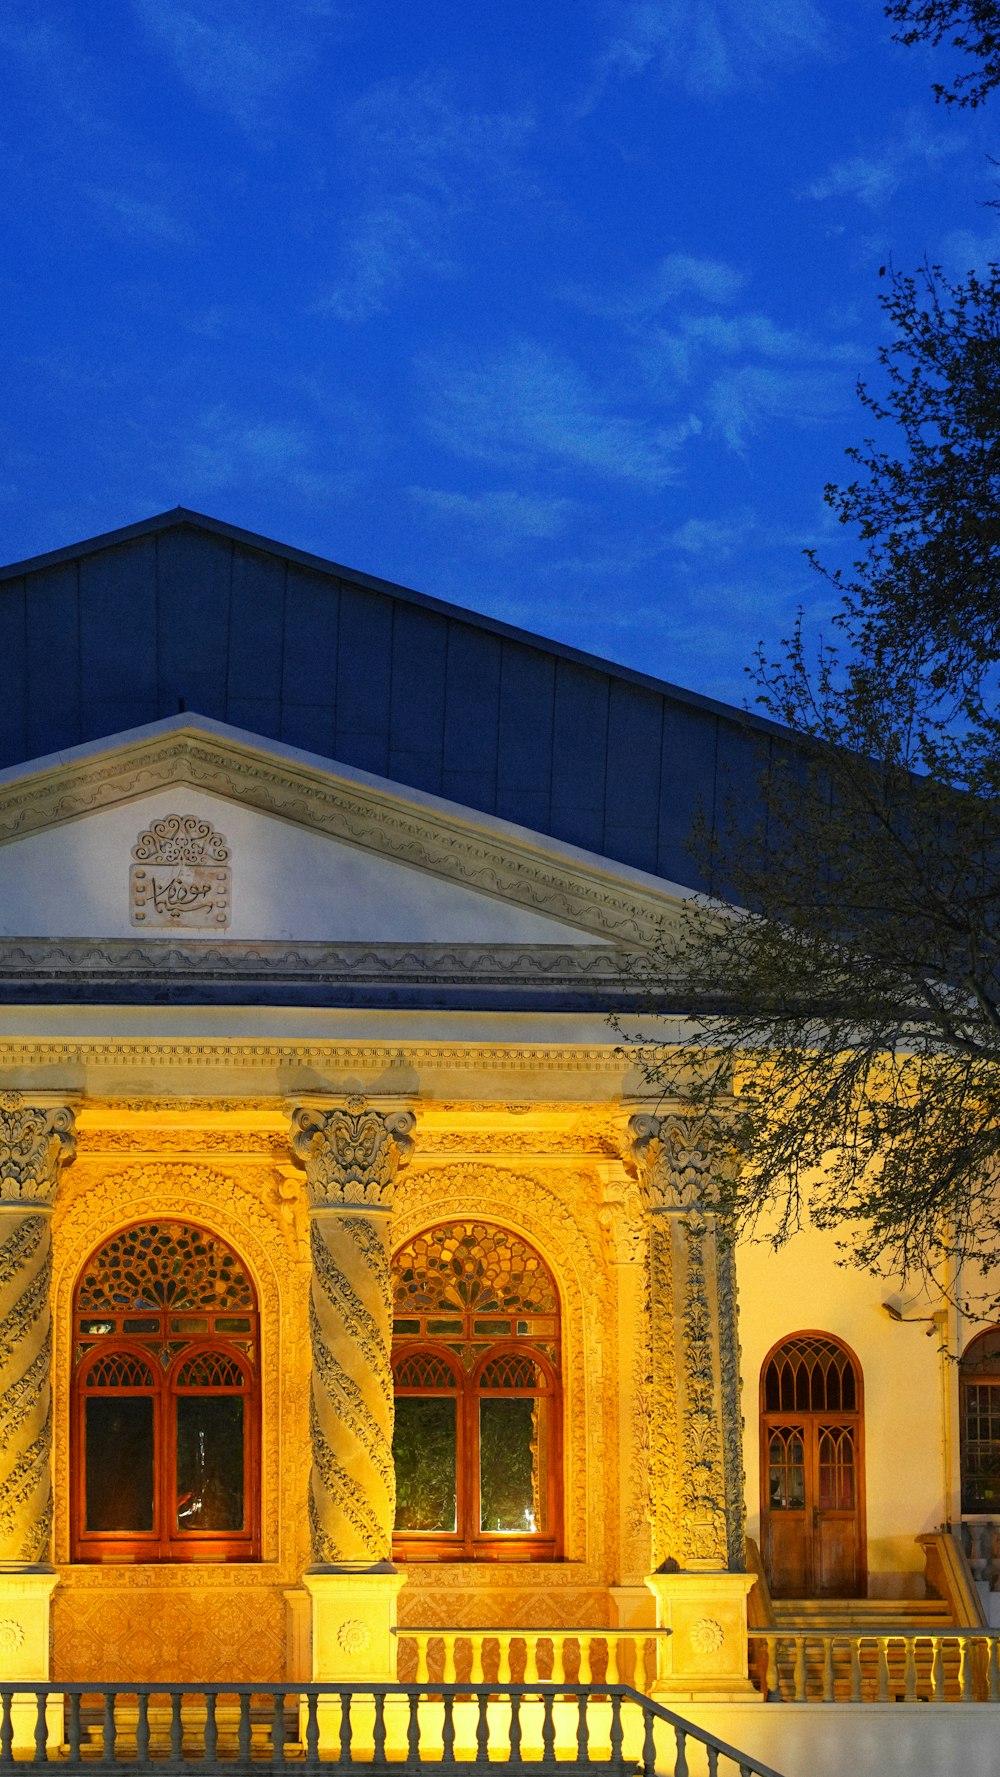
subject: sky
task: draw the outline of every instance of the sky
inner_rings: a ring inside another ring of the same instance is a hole
[[[825,484],[849,476],[844,450],[870,429],[855,394],[858,376],[878,386],[880,266],[910,271],[928,258],[958,276],[1000,254],[992,113],[936,105],[930,85],[948,66],[946,52],[896,47],[876,0],[423,0],[7,0],[0,9],[3,252],[0,257],[0,562],[19,560],[182,505],[726,700],[751,696],[745,669],[760,641],[773,654],[802,606],[812,631],[828,627],[833,597],[802,551],[834,564],[850,543],[822,499]]]

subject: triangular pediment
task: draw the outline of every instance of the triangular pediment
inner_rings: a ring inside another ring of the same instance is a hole
[[[436,955],[438,971],[476,974],[471,959],[520,954],[538,973],[543,962],[610,978],[613,953],[645,944],[678,904],[679,892],[503,822],[199,718],[184,717],[0,776],[0,943],[29,975],[61,946],[65,968],[79,962],[81,945],[97,945],[118,976],[161,967],[168,947],[175,973],[205,974],[207,946],[221,969],[246,973],[238,959],[266,971],[296,945],[303,970],[332,950],[372,976],[399,968],[401,956]]]

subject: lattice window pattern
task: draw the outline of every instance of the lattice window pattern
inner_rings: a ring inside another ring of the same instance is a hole
[[[513,1391],[535,1390],[540,1384],[544,1386],[544,1379],[535,1363],[524,1353],[503,1353],[489,1360],[484,1366],[480,1376],[480,1388]]]
[[[220,1352],[211,1351],[196,1353],[181,1366],[176,1377],[177,1388],[220,1389],[244,1388],[246,1383],[244,1374],[237,1362]]]
[[[112,1351],[94,1362],[86,1374],[85,1386],[90,1389],[126,1389],[146,1387],[150,1388],[155,1385],[155,1378],[150,1366],[135,1354]]]
[[[857,1411],[859,1396],[854,1365],[848,1351],[833,1339],[817,1337],[790,1340],[774,1353],[767,1366],[764,1381],[764,1405],[767,1412],[792,1412],[815,1411],[843,1413]]]
[[[84,1312],[150,1309],[234,1311],[255,1308],[253,1286],[239,1258],[217,1235],[187,1223],[164,1220],[140,1224],[111,1237],[90,1259],[78,1290],[77,1308]]]
[[[453,1367],[438,1353],[417,1352],[409,1354],[397,1361],[395,1368],[395,1381],[397,1388],[442,1389],[454,1389],[457,1384]]]
[[[398,1252],[393,1262],[393,1281],[396,1316],[412,1313],[494,1313],[550,1316],[558,1313],[558,1298],[552,1277],[540,1255],[525,1241],[507,1230],[480,1222],[456,1221],[419,1234]]]

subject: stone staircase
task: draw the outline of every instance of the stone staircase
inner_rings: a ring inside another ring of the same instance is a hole
[[[889,1700],[902,1700],[908,1695],[928,1699],[944,1686],[944,1700],[959,1700],[962,1693],[962,1656],[959,1641],[946,1639],[936,1646],[934,1637],[947,1637],[955,1622],[950,1605],[940,1597],[915,1599],[817,1599],[772,1601],[773,1631],[778,1637],[770,1678],[771,1695],[788,1701],[802,1695],[815,1702],[833,1693],[832,1700],[849,1702],[859,1687],[863,1700],[875,1700],[886,1693]],[[908,1647],[912,1647],[912,1668],[907,1672]],[[936,1651],[939,1664],[937,1676],[934,1669]]]

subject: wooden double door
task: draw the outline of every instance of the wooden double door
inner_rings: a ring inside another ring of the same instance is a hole
[[[772,1353],[762,1379],[762,1509],[763,1555],[771,1591],[777,1597],[846,1597],[863,1595],[866,1588],[863,1480],[863,1424],[860,1396],[860,1374],[850,1353],[830,1336],[802,1335]]]

